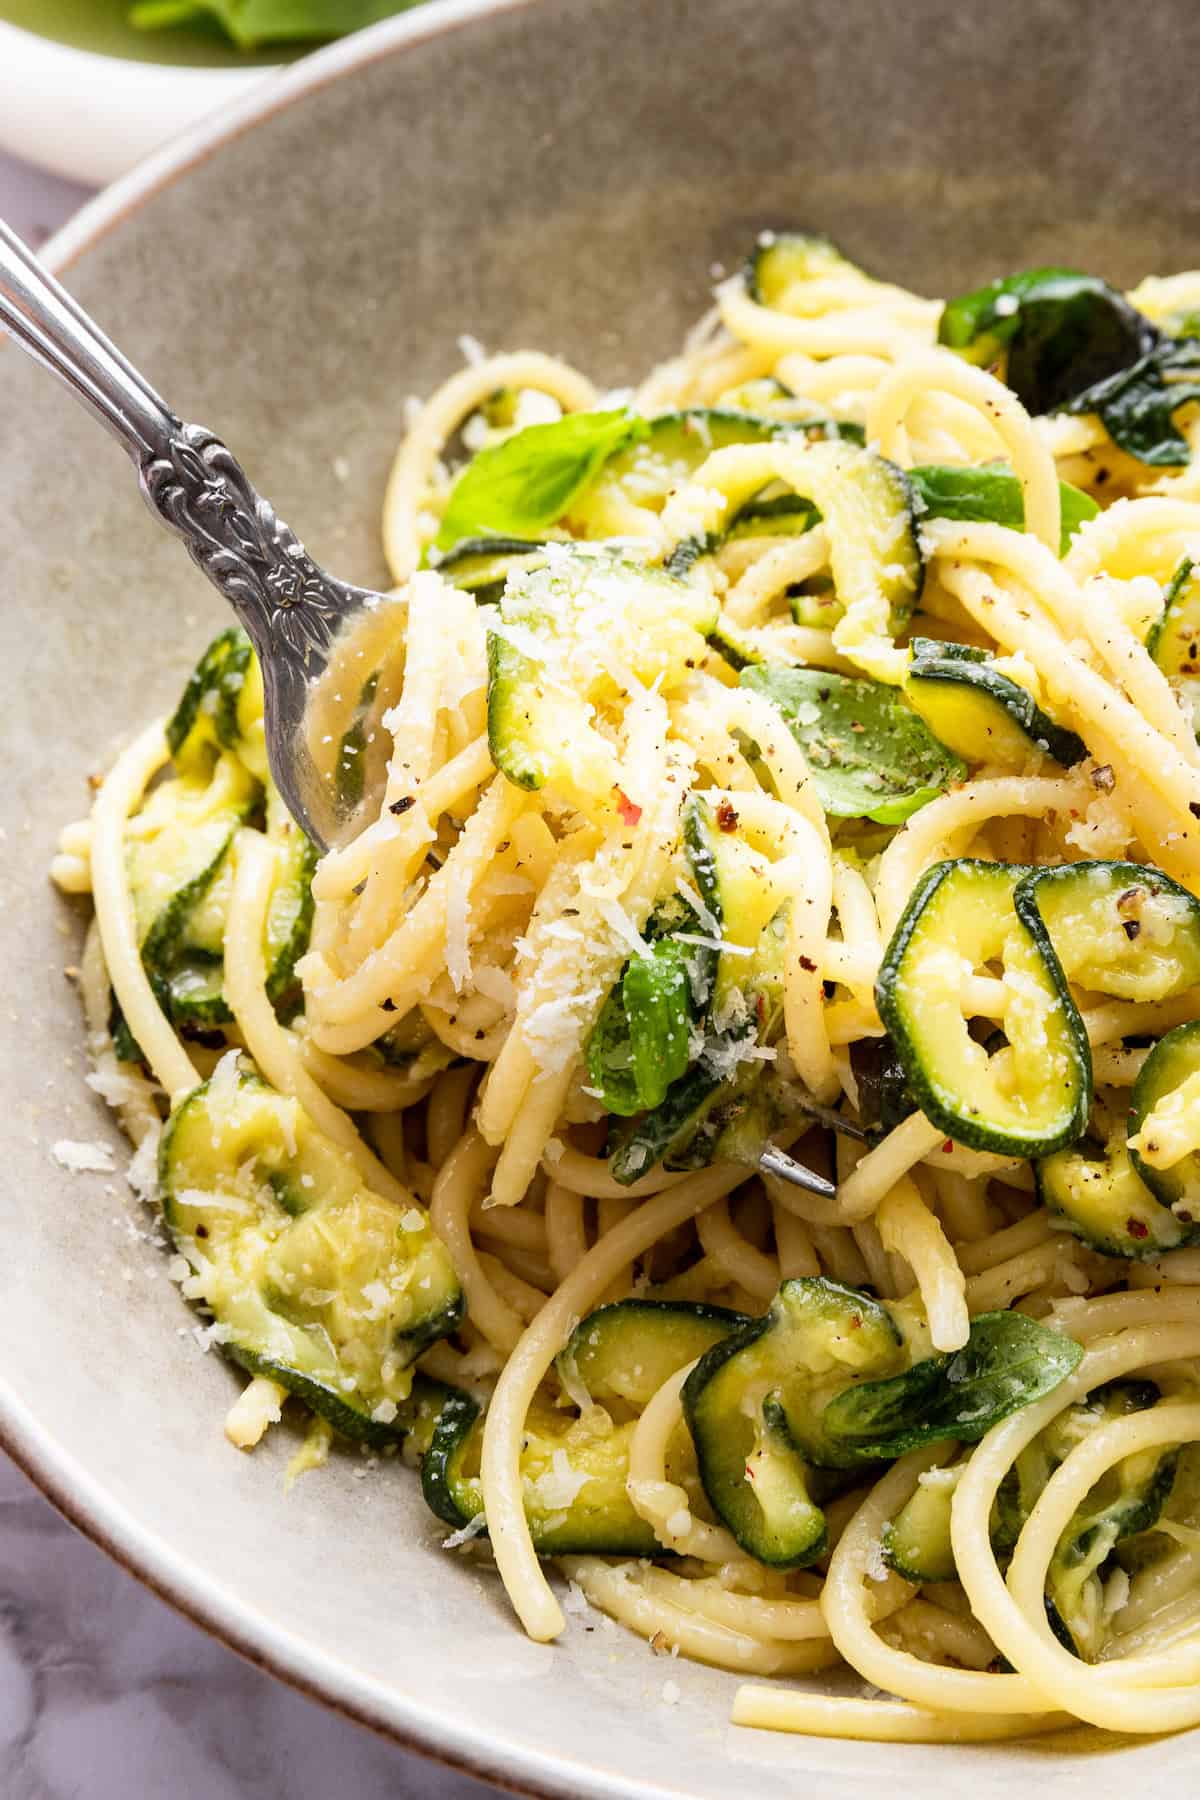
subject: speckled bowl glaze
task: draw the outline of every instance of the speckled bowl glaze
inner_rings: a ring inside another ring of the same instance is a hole
[[[760,226],[795,222],[831,231],[856,258],[931,292],[1037,262],[1077,262],[1122,281],[1199,262],[1200,14],[1189,0],[1134,8],[1124,0],[653,0],[512,0],[431,6],[308,60],[96,201],[52,248],[78,294],[187,417],[211,422],[322,560],[368,584],[382,579],[376,518],[405,403],[456,367],[460,332],[497,347],[547,346],[618,382],[669,350],[705,302],[712,264],[733,265]],[[80,920],[45,879],[58,828],[87,804],[85,778],[138,723],[169,704],[221,609],[180,551],[146,516],[123,458],[41,373],[9,347],[0,352],[0,721],[7,774],[0,793],[5,1146],[0,1189],[0,1432],[7,1447],[76,1523],[186,1612],[283,1677],[405,1742],[527,1794],[777,1800],[864,1783],[999,1797],[1026,1783],[1045,1795],[1191,1792],[1192,1741],[1120,1742],[1081,1732],[1027,1747],[903,1748],[784,1739],[727,1725],[733,1677],[652,1658],[644,1643],[576,1615],[555,1647],[526,1643],[489,1571],[444,1553],[410,1476],[345,1453],[283,1497],[286,1429],[251,1458],[231,1451],[220,1430],[236,1377],[195,1344],[183,1306],[119,1177],[64,1173],[48,1154],[57,1138],[117,1140],[100,1101],[84,1087],[80,1019],[63,967],[77,954]]]

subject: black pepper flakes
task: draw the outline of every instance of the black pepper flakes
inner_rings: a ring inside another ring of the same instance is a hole
[[[415,796],[403,796],[389,805],[389,811],[395,815],[401,815],[407,812],[416,804]]]

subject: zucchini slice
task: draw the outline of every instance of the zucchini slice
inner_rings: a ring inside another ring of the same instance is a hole
[[[648,514],[658,516],[673,490],[685,483],[712,452],[730,445],[752,443],[790,434],[795,428],[778,418],[760,417],[741,409],[691,408],[657,415],[645,422],[645,435],[618,450],[572,506],[569,515],[571,527],[585,538],[600,539],[643,534]]]
[[[1200,675],[1200,568],[1186,556],[1179,564],[1165,590],[1163,611],[1146,637],[1146,649],[1158,667],[1170,677],[1191,677]]]
[[[1155,1526],[1171,1494],[1180,1452],[1168,1446],[1128,1456],[1107,1471],[1069,1522],[1052,1557],[1046,1582],[1046,1602],[1051,1624],[1064,1643],[1085,1660],[1095,1661],[1107,1636],[1102,1576],[1117,1545]],[[1104,1425],[1156,1405],[1161,1395],[1154,1382],[1138,1380],[1113,1382],[1067,1408],[1020,1453],[1001,1486],[992,1518],[993,1548],[1004,1563],[1009,1559],[1025,1522],[1051,1476],[1076,1446]]]
[[[903,1364],[903,1337],[889,1312],[869,1297],[818,1277],[785,1281],[765,1317],[752,1320],[709,1350],[688,1377],[681,1394],[704,1490],[714,1510],[745,1551],[771,1566],[799,1568],[821,1556],[826,1544],[825,1516],[813,1497],[812,1462],[835,1468],[843,1464],[815,1426],[824,1399],[850,1381]]]
[[[1168,1032],[1151,1051],[1133,1088],[1130,1118],[1130,1156],[1135,1170],[1163,1208],[1168,1208],[1182,1235],[1180,1241],[1191,1242],[1200,1237],[1200,1150],[1185,1147],[1200,1140],[1200,1021],[1193,1021]],[[1181,1155],[1165,1166],[1158,1166],[1158,1153],[1173,1139],[1183,1147]]]
[[[900,823],[967,773],[966,766],[892,687],[869,679],[777,665],[757,665],[742,670],[740,684],[775,704],[804,753],[824,811],[836,818],[868,818],[879,823]]]
[[[950,1138],[971,1148],[1025,1157],[1048,1155],[1083,1134],[1091,1102],[1091,1063],[1086,1034],[1040,914],[1031,901],[1014,905],[1024,868],[960,858],[935,865],[917,883],[885,953],[876,987],[877,1007],[903,1065],[908,1084],[921,1109]],[[972,1037],[960,1003],[962,977],[992,962],[1001,962],[1011,996],[1003,1022],[1007,1043],[992,1053]]]
[[[663,1554],[652,1526],[636,1512],[626,1493],[630,1441],[635,1421],[600,1431],[536,1401],[525,1420],[520,1463],[526,1515],[534,1545],[540,1555],[589,1554],[650,1557]],[[435,1515],[458,1530],[468,1525],[484,1511],[479,1471],[483,1424],[477,1403],[455,1401],[441,1412],[421,1468],[422,1494]]]
[[[627,1299],[604,1305],[586,1317],[575,1329],[556,1362],[568,1393],[584,1387],[594,1402],[611,1409],[615,1403],[640,1413],[671,1375],[750,1322],[745,1315],[705,1303]]]
[[[234,625],[219,634],[208,646],[188,681],[178,707],[166,726],[167,744],[179,774],[206,777],[222,751],[234,751],[258,779],[266,780],[266,764],[261,673],[246,633]]]
[[[488,635],[488,734],[493,763],[514,785],[531,790],[553,784],[585,810],[610,809],[617,803],[619,766],[613,745],[591,722],[594,710],[617,698],[623,687],[611,670],[617,666],[649,685],[659,681],[668,691],[705,657],[705,635],[716,622],[716,604],[705,592],[661,570],[593,548],[551,544],[542,565],[512,577],[505,589],[498,622]]]
[[[454,1330],[463,1314],[463,1297],[449,1256],[420,1206],[403,1212],[365,1187],[349,1156],[316,1129],[298,1104],[225,1061],[211,1080],[191,1092],[173,1112],[161,1138],[158,1175],[163,1217],[174,1243],[194,1271],[187,1291],[211,1312],[224,1353],[252,1373],[270,1375],[344,1434],[373,1444],[392,1440],[397,1413],[412,1389],[411,1365],[426,1345]]]
[[[1191,893],[1156,869],[1126,862],[1089,861],[1031,870],[1019,884],[1017,909],[1038,915],[1068,980],[1079,986],[1132,1002],[1157,1002],[1173,997],[1200,983],[1200,903]]]
[[[544,560],[543,542],[517,538],[476,537],[462,540],[440,558],[436,565],[439,573],[454,585],[470,593],[480,605],[499,603],[508,575],[538,567]]]
[[[1076,734],[1057,725],[1037,704],[1029,692],[997,669],[991,653],[959,644],[916,638],[911,643],[912,659],[904,685],[905,696],[938,739],[970,764],[988,763],[1019,770],[1033,770],[1051,759],[1064,766],[1072,766],[1088,754],[1084,743]]]
[[[860,424],[828,417],[811,415],[808,403],[794,395],[776,377],[764,377],[750,380],[723,393],[717,400],[717,409],[744,411],[760,418],[776,419],[813,441],[837,439],[862,446],[865,441],[865,432]]]
[[[885,1563],[906,1579],[920,1584],[953,1580],[957,1574],[951,1539],[951,1512],[954,1494],[966,1465],[964,1461],[952,1465],[929,1469],[920,1476],[917,1488],[883,1533],[881,1548]]]
[[[904,471],[872,451],[841,442],[820,441],[797,446],[803,465],[792,496],[756,491],[706,497],[691,526],[666,557],[667,566],[680,573],[721,545],[735,521],[744,521],[746,507],[778,507],[790,528],[806,529],[818,514],[829,531],[834,600],[822,606],[820,623],[833,624],[852,609],[865,620],[879,618],[879,628],[898,636],[906,627],[919,598],[925,574],[914,497]],[[794,511],[796,499],[817,510],[814,514]]]
[[[750,296],[757,304],[786,313],[804,313],[803,290],[811,282],[855,276],[862,278],[863,271],[846,259],[829,238],[816,234],[767,232],[761,234],[746,264],[744,279]]]
[[[944,1439],[976,1441],[1004,1416],[1052,1391],[1079,1364],[1080,1345],[1017,1312],[984,1314],[974,1319],[967,1345],[952,1355],[928,1355],[928,1328],[920,1307],[906,1301],[885,1307],[864,1294],[818,1277],[785,1281],[765,1317],[752,1321],[707,1352],[683,1384],[684,1411],[692,1432],[702,1483],[714,1509],[749,1553],[780,1566],[799,1566],[820,1553],[824,1524],[811,1492],[811,1465],[819,1469],[851,1469]]]
[[[1090,1247],[1106,1255],[1133,1260],[1153,1258],[1189,1242],[1188,1216],[1181,1220],[1147,1185],[1134,1165],[1123,1134],[1118,1131],[1105,1147],[1088,1138],[1034,1164],[1038,1197],[1053,1217]],[[1200,1217],[1200,1198],[1195,1216]]]

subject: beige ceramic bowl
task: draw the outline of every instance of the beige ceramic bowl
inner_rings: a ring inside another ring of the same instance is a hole
[[[460,332],[495,346],[545,345],[619,381],[669,349],[704,304],[712,263],[734,264],[760,226],[795,222],[828,230],[868,264],[933,292],[1034,262],[1076,262],[1120,280],[1200,261],[1199,14],[1190,0],[987,0],[511,0],[432,6],[310,60],[100,200],[54,247],[77,292],[185,415],[217,426],[320,558],[368,584],[383,577],[375,521],[405,402],[456,366]],[[6,777],[0,792],[5,1144],[0,1196],[0,1426],[5,1444],[73,1520],[188,1613],[285,1678],[400,1739],[525,1792],[558,1796],[783,1800],[804,1792],[969,1791],[980,1800],[1036,1785],[1042,1796],[1192,1792],[1197,1751],[1190,1738],[1100,1744],[1084,1733],[1034,1746],[954,1750],[808,1742],[730,1728],[732,1677],[653,1658],[643,1643],[579,1617],[552,1649],[525,1642],[490,1574],[444,1553],[410,1476],[344,1455],[282,1497],[286,1433],[251,1459],[227,1448],[219,1424],[237,1383],[216,1356],[199,1354],[182,1304],[119,1179],[65,1174],[48,1155],[56,1138],[114,1138],[102,1104],[83,1087],[79,1015],[62,968],[77,952],[79,921],[44,877],[59,826],[86,805],[84,778],[139,721],[168,705],[221,608],[177,547],[148,520],[122,457],[41,373],[7,347],[0,352],[0,661]]]

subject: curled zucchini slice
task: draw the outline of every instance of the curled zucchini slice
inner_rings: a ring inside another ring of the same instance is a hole
[[[848,1382],[903,1364],[903,1339],[889,1311],[865,1295],[818,1277],[785,1281],[766,1316],[752,1321],[706,1353],[683,1385],[683,1402],[704,1489],[714,1510],[749,1554],[774,1567],[799,1567],[820,1557],[826,1544],[825,1516],[813,1496],[813,1463],[836,1468],[845,1461],[820,1433],[819,1420],[824,1401]]]
[[[1031,870],[1019,884],[1018,910],[1037,913],[1067,977],[1073,984],[1126,1000],[1152,1003],[1178,995],[1200,982],[1200,901],[1159,870],[1125,862],[1090,861]]]
[[[752,412],[731,408],[694,408],[657,415],[645,422],[645,434],[612,455],[595,481],[572,505],[569,517],[575,532],[592,539],[637,535],[646,529],[648,514],[658,516],[673,490],[687,481],[712,452],[730,445],[758,442],[790,433],[794,428],[782,419],[755,416]]]
[[[1184,558],[1175,571],[1165,591],[1163,611],[1147,635],[1145,647],[1156,664],[1169,677],[1189,678],[1200,675],[1200,571],[1190,558]]]
[[[403,1211],[365,1187],[348,1155],[317,1130],[295,1100],[280,1095],[255,1076],[223,1063],[217,1074],[178,1104],[163,1133],[159,1156],[159,1185],[163,1216],[175,1245],[193,1269],[186,1291],[212,1313],[216,1339],[229,1357],[251,1372],[271,1376],[347,1436],[376,1443],[393,1439],[395,1420],[412,1387],[411,1365],[426,1345],[454,1330],[463,1313],[462,1296],[448,1253],[418,1205]]]
[[[579,1554],[650,1556],[662,1553],[654,1530],[635,1510],[626,1493],[630,1441],[635,1422],[615,1426],[567,1416],[545,1403],[536,1403],[525,1420],[520,1463],[526,1515],[536,1550],[542,1555]],[[421,1468],[422,1490],[427,1504],[440,1519],[458,1530],[470,1525],[485,1510],[479,1473],[483,1424],[477,1404],[455,1402],[441,1412]]]
[[[1171,1494],[1180,1452],[1168,1446],[1129,1456],[1108,1470],[1067,1525],[1053,1555],[1047,1575],[1046,1600],[1050,1622],[1063,1643],[1086,1661],[1095,1661],[1107,1637],[1103,1584],[1117,1546],[1154,1528]],[[1022,1451],[1000,1487],[992,1521],[993,1546],[1002,1562],[1007,1562],[1030,1512],[1053,1473],[1077,1445],[1103,1425],[1156,1405],[1161,1393],[1152,1381],[1114,1381],[1067,1408]]]
[[[1093,1249],[1111,1256],[1138,1260],[1156,1257],[1190,1242],[1194,1229],[1185,1206],[1183,1219],[1158,1199],[1134,1165],[1122,1132],[1117,1132],[1105,1146],[1088,1138],[1035,1164],[1038,1196],[1054,1218]],[[1199,1199],[1195,1216],[1200,1217]]]
[[[966,1464],[962,1462],[946,1467],[930,1468],[920,1476],[917,1488],[894,1519],[885,1528],[881,1547],[885,1562],[904,1578],[920,1584],[953,1580],[957,1574],[951,1539],[951,1512],[955,1491]]]
[[[747,1551],[777,1566],[798,1566],[820,1554],[824,1524],[812,1487],[813,1469],[851,1469],[944,1439],[975,1441],[1007,1414],[1053,1390],[1079,1363],[1081,1346],[1017,1312],[979,1315],[962,1351],[929,1356],[928,1329],[919,1308],[908,1302],[886,1305],[820,1277],[785,1281],[768,1312],[708,1351],[684,1384],[683,1400],[708,1501]]]
[[[962,645],[917,638],[911,643],[912,661],[903,687],[908,700],[937,738],[969,763],[997,764],[1012,769],[1035,769],[1049,759],[1069,767],[1086,756],[1086,746],[1076,734],[1057,725],[1037,704],[1031,694],[996,668],[991,654]]]
[[[1023,868],[963,859],[938,863],[918,882],[884,956],[876,989],[877,1007],[902,1063],[909,1088],[921,1109],[949,1138],[975,1149],[1019,1156],[1046,1156],[1083,1134],[1091,1102],[1091,1064],[1086,1035],[1057,957],[1036,906],[1014,904]],[[1003,1021],[1006,1043],[993,1050],[972,1036],[962,1010],[962,983],[968,973],[999,962],[1009,996]]]
[[[863,635],[899,634],[906,628],[921,591],[925,573],[913,496],[905,472],[870,449],[859,449],[846,442],[799,443],[794,453],[800,462],[788,478],[793,493],[768,502],[759,490],[707,496],[688,517],[687,528],[668,556],[666,566],[680,573],[719,546],[749,503],[778,505],[792,512],[797,499],[815,509],[828,528],[834,597],[820,606],[820,623],[833,625],[850,613],[861,623]],[[801,530],[813,522],[813,514],[799,516]]]
[[[750,1322],[745,1315],[704,1303],[626,1299],[600,1307],[578,1325],[557,1360],[558,1371],[569,1394],[585,1388],[592,1401],[612,1410],[614,1404],[641,1412],[668,1377]]]
[[[1178,1225],[1184,1242],[1200,1238],[1200,1021],[1194,1021],[1171,1030],[1158,1042],[1145,1062],[1133,1090],[1130,1119],[1130,1157],[1137,1174]]]
[[[205,776],[223,751],[233,752],[261,782],[267,779],[261,672],[246,633],[236,626],[224,630],[210,643],[189,679],[179,705],[166,726],[167,745],[180,775]]]
[[[538,567],[544,560],[543,542],[516,538],[482,537],[461,540],[437,562],[438,572],[455,586],[470,593],[480,605],[499,603],[508,575]]]
[[[862,276],[862,271],[847,259],[828,238],[817,234],[764,232],[760,236],[747,262],[744,277],[750,297],[758,304],[785,313],[804,313],[803,291],[810,282]]]

